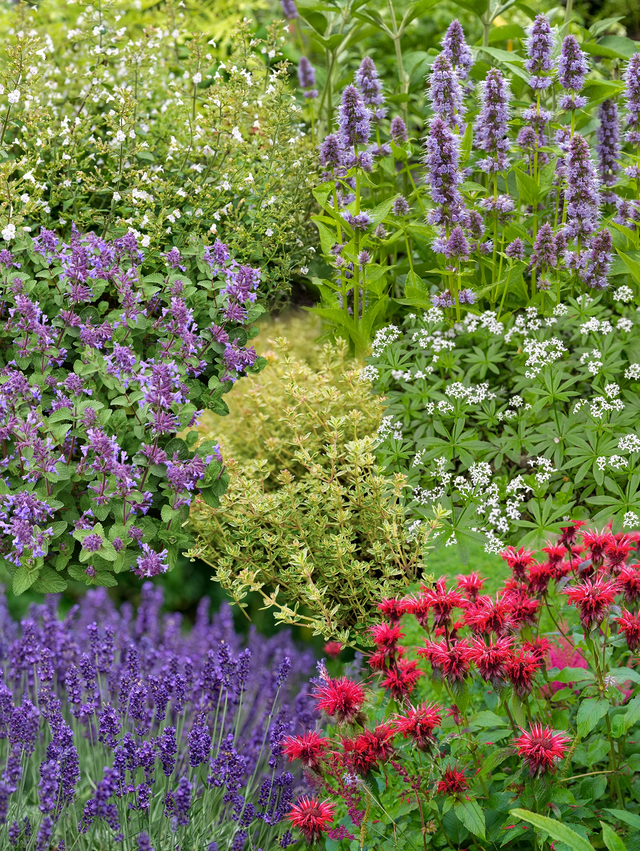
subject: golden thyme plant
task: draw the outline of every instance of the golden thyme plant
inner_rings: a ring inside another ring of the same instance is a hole
[[[240,607],[249,591],[258,591],[280,622],[310,626],[314,633],[348,642],[364,637],[380,598],[405,592],[407,584],[424,577],[424,556],[432,526],[422,526],[413,537],[408,534],[400,499],[405,479],[401,476],[385,480],[374,459],[374,437],[382,407],[359,377],[358,365],[346,360],[346,348],[325,345],[315,368],[288,357],[286,341],[279,340],[277,351],[267,353],[269,366],[258,376],[247,378],[243,401],[237,401],[221,440],[230,475],[230,486],[218,510],[196,501],[190,515],[199,540],[188,556],[201,558],[215,569],[214,577]]]

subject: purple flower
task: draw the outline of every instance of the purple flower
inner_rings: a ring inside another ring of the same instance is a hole
[[[349,85],[344,89],[341,100],[339,115],[339,123],[341,138],[345,147],[350,148],[359,144],[366,144],[369,140],[371,134],[370,115],[357,88],[353,85]]]
[[[143,555],[137,557],[137,567],[132,568],[133,572],[140,577],[152,577],[164,573],[169,569],[166,560],[168,553],[166,548],[158,552],[150,548],[149,544],[143,543],[141,547],[143,551]]]
[[[444,54],[455,70],[457,75],[461,80],[465,80],[468,76],[470,68],[473,64],[473,56],[465,40],[464,32],[460,23],[457,19],[453,19],[440,43]]]
[[[405,123],[401,117],[397,116],[392,119],[390,128],[391,138],[398,144],[402,144],[408,141],[408,135]]]
[[[539,270],[543,270],[557,265],[557,251],[553,231],[550,224],[546,223],[541,226],[536,237],[531,257],[532,266]]]
[[[585,77],[589,70],[586,56],[580,48],[576,38],[572,35],[567,35],[563,41],[558,62],[558,78],[562,87],[572,93],[563,97],[560,102],[561,109],[570,110],[583,108],[588,100],[575,94],[583,88]]]
[[[453,70],[452,64],[445,54],[441,53],[435,59],[431,67],[429,80],[428,95],[433,110],[450,128],[462,127],[465,110],[460,82]]]
[[[604,100],[598,108],[599,124],[597,131],[597,150],[599,166],[599,175],[603,187],[611,187],[616,183],[617,173],[620,167],[618,161],[620,153],[619,127],[617,106],[614,100]],[[605,194],[604,200],[611,203],[615,198],[614,194],[609,192]]]
[[[481,107],[475,125],[475,143],[478,148],[485,151],[489,156],[477,163],[480,169],[490,174],[506,170],[508,166],[507,152],[509,148],[508,131],[510,89],[500,70],[491,68],[488,72],[485,80],[480,87],[480,99]]]
[[[444,245],[444,253],[447,258],[455,258],[459,260],[467,260],[469,256],[469,244],[460,225],[456,225],[449,238]]]
[[[476,299],[475,293],[471,289],[467,288],[464,288],[459,291],[458,296],[458,301],[460,305],[465,303],[471,305],[475,303]]]
[[[355,215],[348,211],[343,211],[342,215],[345,221],[355,229],[362,230],[367,230],[370,226],[372,222],[371,218],[367,213],[363,212]]]
[[[392,207],[392,211],[394,215],[399,216],[403,216],[407,215],[410,211],[409,205],[407,201],[403,196],[400,196],[395,199]]]
[[[317,97],[318,92],[314,89],[316,80],[315,71],[311,63],[305,56],[301,56],[298,66],[298,77],[301,88],[305,91],[305,97],[311,99]]]
[[[189,748],[189,763],[192,768],[195,768],[207,759],[211,749],[212,739],[211,733],[206,723],[204,714],[201,714],[196,720],[188,736]]]
[[[444,292],[430,295],[431,301],[434,306],[446,308],[453,307],[455,303],[451,294],[449,290],[442,291]]]
[[[589,236],[596,230],[599,217],[599,209],[600,201],[599,188],[587,141],[579,133],[575,133],[570,142],[567,157],[567,187],[565,191],[565,200],[567,207],[567,233],[570,238]]]
[[[536,90],[543,90],[552,84],[552,79],[549,75],[553,68],[552,54],[554,43],[553,35],[548,18],[541,13],[535,19],[528,32],[526,47],[528,58],[525,63],[525,70],[532,75],[529,81],[529,85]]]
[[[281,0],[282,11],[284,15],[287,20],[294,20],[299,17],[299,13],[296,5],[294,0]]]
[[[82,542],[82,547],[84,551],[91,552],[96,552],[100,550],[103,544],[103,539],[101,535],[97,533],[92,533],[85,537]]]
[[[49,851],[51,839],[53,833],[54,825],[53,819],[49,815],[45,815],[41,821],[38,833],[36,838],[35,851]]]
[[[629,60],[624,75],[624,81],[626,85],[626,96],[627,116],[626,121],[630,128],[627,132],[626,138],[632,145],[636,146],[640,145],[640,53],[635,53]]]
[[[355,75],[355,83],[362,95],[362,98],[365,104],[370,107],[372,116],[375,121],[379,121],[385,118],[387,110],[384,106],[384,96],[382,92],[382,86],[373,60],[369,57],[365,55]]]
[[[431,224],[457,223],[463,218],[463,198],[458,188],[462,180],[459,165],[459,139],[451,130],[440,116],[436,115],[431,120],[425,142],[426,153],[424,160],[427,172],[426,179],[430,189],[431,198],[438,208],[429,213],[428,219]]]
[[[521,238],[518,237],[506,246],[505,251],[506,256],[513,260],[522,261],[524,260],[525,254],[524,245]]]
[[[149,835],[145,832],[141,832],[138,837],[137,841],[138,845],[138,851],[154,851],[154,848],[152,847],[151,842]]]
[[[592,288],[603,290],[609,286],[608,275],[612,259],[612,237],[608,228],[604,228],[595,234],[591,240],[587,254],[587,265],[581,277],[585,284]]]

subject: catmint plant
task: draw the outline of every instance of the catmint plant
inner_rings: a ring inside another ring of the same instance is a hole
[[[245,371],[260,367],[254,348],[245,345],[253,331],[249,323],[263,310],[255,301],[261,271],[237,263],[223,243],[200,247],[197,255],[183,256],[175,246],[164,255],[165,273],[144,274],[145,256],[133,232],[111,241],[73,229],[68,244],[49,229],[1,250],[0,398],[3,476],[0,489],[0,550],[17,595],[29,588],[42,592],[63,590],[64,574],[88,584],[115,585],[117,573],[131,569],[139,576],[154,576],[169,569],[190,539],[182,529],[195,493],[214,506],[228,481],[217,444],[199,441],[194,428],[204,407],[223,414],[228,411],[222,397]]]

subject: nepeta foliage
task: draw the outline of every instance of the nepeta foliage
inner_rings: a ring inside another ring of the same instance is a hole
[[[406,500],[416,526],[439,506],[450,510],[440,541],[457,546],[464,561],[469,539],[483,540],[488,551],[499,551],[505,543],[538,544],[571,517],[593,517],[597,525],[612,517],[615,531],[640,528],[640,438],[637,427],[639,413],[640,345],[637,310],[628,303],[634,294],[624,286],[614,293],[613,307],[607,307],[601,294],[591,298],[587,294],[557,306],[552,316],[544,317],[533,307],[500,322],[494,312],[467,315],[464,322],[449,328],[442,310],[436,307],[419,316],[410,313],[402,326],[389,325],[376,334],[372,357],[364,372],[387,403],[378,435],[378,456],[386,471],[407,476]],[[552,268],[555,255],[539,240],[536,263],[543,269]]]
[[[53,21],[46,0],[41,5],[13,4],[7,9],[0,66],[0,230],[14,233],[23,227],[44,226],[68,238],[72,223],[111,239],[133,229],[159,269],[162,265],[160,254],[176,245],[181,251],[211,232],[231,246],[240,261],[270,269],[261,281],[262,295],[270,301],[286,300],[291,277],[312,261],[312,226],[306,221],[313,202],[309,187],[314,165],[311,148],[301,127],[281,50],[283,38],[280,25],[271,27],[263,40],[255,37],[247,21],[240,25],[230,46],[219,49],[206,31],[177,5],[168,4],[152,16],[154,27],[137,27],[124,16],[132,4],[118,2],[80,3],[54,10]]]
[[[196,424],[203,406],[225,414],[224,394],[244,371],[261,366],[247,340],[257,329],[245,328],[263,309],[255,303],[260,271],[238,264],[220,241],[184,258],[175,247],[164,256],[165,274],[143,275],[144,255],[133,232],[111,241],[73,229],[69,244],[45,228],[36,239],[26,238],[0,252],[0,408],[2,446],[0,492],[0,551],[13,580],[14,594],[30,588],[43,592],[63,590],[63,573],[90,584],[115,585],[118,572],[131,569],[143,577],[166,571],[190,539],[182,529],[194,491],[215,505],[227,482],[218,446],[211,441],[195,446],[199,433],[191,430],[185,440],[175,435]]]
[[[286,632],[268,639],[252,631],[245,645],[235,632],[230,610],[226,605],[210,620],[208,598],[202,599],[193,630],[183,633],[180,614],[161,615],[162,591],[146,582],[137,612],[116,610],[103,589],[93,590],[61,620],[54,597],[33,608],[19,626],[9,618],[4,597],[0,598],[0,846],[18,851],[117,848],[127,851],[166,851],[180,848],[233,849],[286,847],[294,842],[282,821],[303,784],[283,765],[282,742],[287,735],[306,730],[314,721],[314,710],[305,680],[314,662],[311,652],[297,650]]]
[[[374,649],[360,678],[331,676],[325,668],[314,690],[316,705],[332,722],[326,731],[318,730],[284,740],[284,753],[303,768],[315,796],[291,814],[292,823],[306,833],[311,826],[298,810],[316,808],[317,839],[326,838],[325,848],[347,851],[357,836],[359,849],[423,851],[427,848],[511,848],[518,851],[546,848],[549,840],[563,840],[562,848],[594,848],[603,835],[606,848],[630,847],[635,838],[640,796],[637,786],[637,735],[640,718],[640,676],[634,666],[634,654],[640,643],[638,537],[569,526],[539,553],[512,546],[501,554],[512,572],[494,599],[483,593],[484,578],[477,572],[459,576],[453,585],[442,579],[409,597],[381,600],[378,622],[369,630]]]
[[[345,358],[345,350],[326,348],[316,370],[285,357],[277,360],[261,374],[240,411],[238,430],[223,443],[230,479],[228,491],[217,510],[197,500],[192,507],[191,521],[198,535],[197,545],[187,554],[204,560],[215,569],[214,578],[241,607],[249,591],[258,591],[279,622],[309,626],[318,634],[348,642],[364,633],[381,595],[396,593],[421,576],[431,526],[427,522],[411,540],[406,533],[406,513],[399,500],[404,478],[396,476],[389,486],[374,457],[374,439],[380,411],[368,388]]]

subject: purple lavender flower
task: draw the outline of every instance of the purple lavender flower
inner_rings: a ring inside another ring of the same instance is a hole
[[[565,191],[565,200],[567,207],[567,235],[571,238],[589,236],[596,230],[599,217],[600,196],[598,183],[590,154],[588,143],[579,133],[575,133],[570,142],[567,157],[567,187]]]
[[[316,80],[315,71],[311,63],[305,56],[301,56],[298,66],[298,77],[300,85],[304,92],[305,98],[312,99],[317,97],[318,93],[315,87]]]
[[[591,240],[587,254],[587,265],[581,277],[588,287],[603,290],[609,286],[608,275],[612,260],[612,253],[613,247],[611,234],[608,228],[604,228],[595,234]]]
[[[459,304],[467,304],[472,305],[475,303],[476,299],[475,293],[469,288],[464,288],[459,291],[458,296],[458,300]]]
[[[339,116],[339,123],[341,138],[345,147],[350,148],[360,144],[367,144],[371,134],[370,115],[357,88],[353,85],[349,85],[344,90],[342,95]]]
[[[436,294],[432,294],[430,298],[432,303],[435,307],[440,307],[444,308],[453,307],[455,303],[453,297],[448,289],[444,291]]]
[[[507,152],[509,148],[508,131],[509,107],[509,87],[500,70],[491,68],[488,72],[485,80],[480,86],[480,97],[481,107],[475,125],[475,142],[477,147],[489,155],[478,163],[480,169],[491,174],[506,170],[508,166]]]
[[[560,102],[561,109],[568,110],[573,110],[582,108],[586,105],[587,99],[576,94],[583,87],[585,78],[589,69],[586,55],[581,49],[576,37],[570,34],[564,38],[558,63],[558,78],[562,87],[572,93],[563,97]]]
[[[450,128],[462,127],[465,110],[461,86],[450,61],[442,52],[435,59],[431,67],[427,93],[433,110]]]
[[[408,142],[408,135],[405,123],[401,117],[397,116],[392,119],[390,128],[391,138],[398,144],[402,144]]]
[[[460,23],[457,19],[453,19],[440,43],[444,54],[453,67],[459,79],[463,80],[467,79],[470,69],[473,64],[473,56],[465,40],[464,32]]]
[[[145,832],[141,832],[138,837],[137,841],[138,845],[138,851],[154,851],[149,835]]]
[[[553,35],[548,18],[541,13],[535,19],[528,32],[526,47],[528,58],[525,64],[525,68],[532,76],[529,81],[529,85],[536,90],[544,90],[552,83],[552,79],[549,75],[553,68],[552,54],[554,43]]]
[[[617,106],[614,100],[605,100],[600,105],[598,110],[599,124],[597,131],[597,149],[599,168],[599,175],[603,187],[611,188],[615,184],[620,166],[618,162],[620,155],[619,127]],[[603,192],[603,201],[608,202],[615,202],[615,194],[610,192]]]
[[[550,224],[544,223],[540,228],[535,240],[531,257],[531,262],[532,266],[539,270],[543,271],[550,267],[556,267],[558,258],[557,255],[557,250],[553,231]]]
[[[284,16],[288,20],[294,20],[299,17],[299,13],[296,5],[294,0],[281,0],[282,11]]]
[[[440,116],[436,115],[431,120],[425,142],[426,153],[424,160],[427,172],[426,177],[432,200],[438,207],[429,213],[428,219],[431,224],[457,223],[462,219],[464,210],[462,196],[458,188],[462,180],[459,165],[459,139],[451,130]]]
[[[626,132],[626,140],[635,146],[640,145],[640,53],[635,53],[629,60],[624,75],[624,81],[626,85],[626,99],[627,113],[626,122],[630,129]]]
[[[384,97],[377,70],[373,61],[370,57],[365,56],[362,61],[355,75],[355,83],[362,95],[363,102],[370,108],[372,117],[376,122],[385,118],[387,111],[384,105]]]

